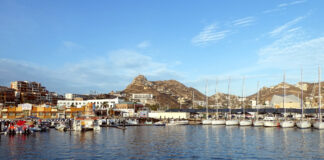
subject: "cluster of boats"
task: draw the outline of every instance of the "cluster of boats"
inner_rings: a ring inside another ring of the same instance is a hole
[[[48,126],[40,121],[26,120],[18,120],[16,121],[1,121],[0,124],[0,133],[3,134],[15,135],[16,134],[30,134],[34,132],[44,132],[48,130],[49,129]]]

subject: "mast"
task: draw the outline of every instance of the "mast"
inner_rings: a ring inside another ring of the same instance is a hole
[[[231,80],[229,76],[228,87],[228,103],[227,103],[230,115],[230,120],[231,118],[231,113],[230,100],[230,82]]]
[[[244,100],[244,89],[245,81],[245,77],[243,77],[242,84],[242,104],[243,116],[244,120],[245,118],[245,113]]]
[[[259,97],[259,91],[260,93],[259,88],[259,80],[257,83],[257,96],[256,103],[257,113],[258,115],[258,111],[259,107],[258,105]],[[256,118],[257,118],[257,117],[256,116]]]
[[[285,73],[284,71],[283,82],[283,104],[284,112],[284,116],[286,119],[286,114],[285,101],[286,90],[285,89],[285,82],[286,76],[285,78]]]
[[[301,67],[301,107],[302,111],[301,115],[301,119],[303,119],[304,110],[303,107],[303,70]]]
[[[207,119],[209,119],[208,114],[208,95],[207,97],[208,91],[207,92],[208,88],[208,80],[206,80],[205,95],[206,93],[206,113]]]
[[[218,105],[217,92],[218,79],[216,79],[215,93],[215,101],[216,105],[215,103],[216,107],[216,112],[217,110],[216,114],[217,112],[217,117],[216,117],[218,120]]]
[[[322,122],[321,109],[321,86],[320,82],[321,70],[319,65],[318,70],[318,80],[319,90],[318,88],[319,96],[319,121]]]
[[[192,109],[194,109],[194,89],[192,92],[193,97],[192,104]]]

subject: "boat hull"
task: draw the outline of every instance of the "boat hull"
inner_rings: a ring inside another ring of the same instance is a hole
[[[280,127],[285,128],[290,128],[295,126],[295,122],[293,121],[283,121],[280,123]]]
[[[225,125],[228,126],[234,126],[239,125],[239,121],[237,120],[226,120],[226,121]]]
[[[261,121],[256,120],[258,121],[253,121],[253,126],[258,127],[260,127],[264,125],[264,123],[265,122]]]
[[[212,120],[208,119],[204,120],[202,122],[203,125],[211,125],[212,124]]]
[[[300,120],[302,121],[298,121],[296,124],[298,128],[303,129],[311,128],[311,123],[310,122],[305,120]]]
[[[224,120],[219,120],[221,119],[217,120],[213,120],[212,122],[212,125],[225,125],[226,123],[226,121]]]
[[[276,121],[264,121],[264,127],[277,127],[278,125]]]
[[[324,129],[324,122],[320,122],[318,121],[314,123],[313,126],[315,129]]]
[[[241,120],[239,123],[240,126],[251,126],[252,125],[252,121],[250,120]]]

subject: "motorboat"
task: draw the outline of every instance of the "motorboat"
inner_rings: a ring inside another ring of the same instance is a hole
[[[263,124],[264,122],[264,127],[277,127],[278,126],[278,122],[275,116],[271,114],[267,115],[264,119]]]
[[[285,128],[290,128],[295,126],[295,122],[291,120],[285,120],[280,122],[280,127]]]

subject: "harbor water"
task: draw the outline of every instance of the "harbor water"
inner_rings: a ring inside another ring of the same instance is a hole
[[[101,128],[101,130],[96,132],[91,131],[85,132],[62,132],[52,129],[48,132],[41,132],[30,135],[13,135],[15,136],[3,135],[0,136],[0,159],[104,159],[324,159],[324,130],[288,128],[278,128],[223,126],[184,125],[182,126],[139,126],[129,127],[125,130],[121,130],[116,128]]]

